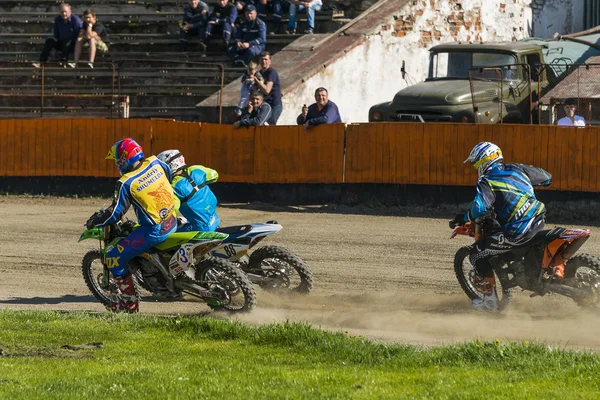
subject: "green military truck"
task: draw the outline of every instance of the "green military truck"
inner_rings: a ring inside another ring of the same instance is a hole
[[[369,111],[369,122],[392,121],[493,123],[523,123],[536,122],[532,109],[538,99],[548,87],[550,82],[556,83],[560,78],[556,68],[540,68],[543,64],[558,63],[579,63],[591,56],[599,54],[597,45],[598,35],[591,35],[580,39],[554,40],[529,39],[524,41],[467,43],[456,42],[438,45],[431,48],[428,76],[424,82],[400,90],[391,101],[372,106]]]

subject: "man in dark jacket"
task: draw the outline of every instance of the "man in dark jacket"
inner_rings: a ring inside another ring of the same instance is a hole
[[[305,104],[302,109],[302,113],[297,118],[297,125],[304,125],[304,129],[308,130],[310,126],[323,124],[342,123],[337,105],[328,99],[328,92],[325,88],[321,87],[315,91],[315,98],[316,102],[307,108]]]
[[[233,129],[236,129],[243,126],[254,126],[269,125],[268,121],[271,115],[271,107],[268,103],[264,102],[264,96],[260,91],[256,91],[251,94],[248,108],[239,121],[234,122]]]
[[[266,45],[266,24],[261,20],[257,18],[257,14],[256,7],[251,4],[247,4],[245,12],[246,18],[246,22],[240,25],[236,33],[236,40],[235,44],[229,47],[228,52],[234,64],[240,64],[246,68],[250,61],[264,50]]]
[[[203,37],[206,29],[209,15],[209,6],[201,0],[189,0],[189,3],[184,6],[183,24],[180,29],[180,47],[183,52],[187,51],[188,36],[198,36]],[[204,43],[201,43],[204,48]]]
[[[236,6],[228,0],[219,0],[217,5],[215,5],[212,12],[209,17],[209,21],[206,30],[205,44],[209,42],[216,33],[221,32],[225,43],[228,47],[232,34],[235,35],[235,28],[234,24],[238,14]]]
[[[61,61],[67,61],[70,54],[74,52],[75,43],[82,26],[82,20],[77,16],[72,14],[71,6],[64,2],[61,6],[61,14],[55,18],[53,33],[53,37],[48,38],[45,43],[44,48],[40,56],[40,62],[47,62],[52,48],[54,48],[61,52]],[[40,67],[40,63],[34,63],[34,67]]]

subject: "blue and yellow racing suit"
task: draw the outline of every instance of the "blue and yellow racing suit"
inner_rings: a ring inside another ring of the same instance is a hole
[[[499,163],[494,165],[478,180],[476,196],[471,208],[466,215],[466,220],[473,221],[489,212],[492,208],[503,230],[480,240],[474,245],[470,255],[470,260],[480,276],[484,277],[493,276],[489,258],[509,251],[526,243],[544,227],[545,209],[544,204],[536,199],[533,186],[549,186],[552,181],[552,176],[543,169],[523,164],[505,164]]]
[[[144,160],[138,168],[123,175],[117,183],[115,198],[112,204],[97,221],[96,226],[101,227],[117,222],[133,204],[140,226],[128,236],[107,252],[105,261],[107,266],[115,276],[125,276],[129,274],[127,264],[130,259],[145,252],[166,239],[169,234],[176,231],[175,204],[173,191],[170,182],[170,170],[168,166],[153,155]]]
[[[201,166],[191,166],[184,169],[181,175],[177,175],[173,177],[172,184],[178,206],[178,212],[187,219],[188,223],[179,228],[179,231],[204,231],[208,232],[213,231],[219,226],[220,220],[216,212],[217,200],[211,189],[207,185],[218,181],[218,174],[215,170]]]

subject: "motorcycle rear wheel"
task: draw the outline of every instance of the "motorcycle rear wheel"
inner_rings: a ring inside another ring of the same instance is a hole
[[[479,299],[483,299],[483,293],[476,289],[473,282],[475,271],[474,267],[469,260],[469,256],[472,246],[466,246],[461,248],[456,252],[454,260],[454,268],[456,277],[460,285],[463,290],[471,300]],[[494,272],[496,283],[496,289],[498,297],[498,312],[502,311],[509,305],[512,300],[512,290],[504,287],[496,272]]]
[[[312,290],[313,284],[313,278],[311,270],[304,261],[289,250],[283,247],[275,245],[267,245],[256,250],[251,254],[247,270],[247,272],[261,275],[269,277],[280,278],[281,284],[276,286],[271,283],[263,283],[258,285],[263,289],[267,291],[279,291],[283,290],[303,294],[307,294]]]
[[[596,309],[600,308],[600,258],[584,253],[582,253],[569,259],[565,266],[565,284],[580,289],[584,290],[590,294],[582,298],[574,298],[574,301],[583,308],[590,309]]]
[[[229,261],[210,257],[200,262],[196,269],[196,279],[200,285],[207,288],[212,291],[221,292],[226,298],[226,302],[219,305],[215,305],[207,303],[209,307],[215,310],[225,310],[231,312],[248,312],[255,308],[257,297],[253,286],[251,282],[244,272]]]

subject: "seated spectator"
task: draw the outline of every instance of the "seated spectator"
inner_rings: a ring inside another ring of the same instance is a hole
[[[558,121],[558,126],[570,126],[585,127],[585,119],[580,116],[575,114],[576,110],[576,100],[572,98],[567,98],[564,103],[564,109],[566,116],[562,118]]]
[[[236,108],[234,112],[237,117],[242,117],[241,116],[248,105],[251,93],[257,89],[257,82],[263,82],[263,78],[259,71],[259,64],[251,60],[247,70],[241,78],[242,84],[240,91],[240,99]]]
[[[307,10],[307,29],[303,32],[306,34],[313,34],[315,27],[315,11],[320,11],[322,7],[322,0],[314,0],[304,1],[294,0],[290,0],[289,18],[288,23],[288,28],[286,31],[287,34],[296,34],[296,16],[298,11]]]
[[[259,60],[261,67],[260,72],[265,81],[257,81],[256,84],[265,96],[265,101],[272,107],[272,115],[269,124],[275,126],[282,112],[282,98],[280,84],[280,80],[277,71],[271,67],[271,57],[270,53],[265,51],[260,54]]]
[[[212,37],[220,32],[227,47],[231,39],[231,35],[235,33],[235,25],[234,25],[238,15],[237,6],[227,0],[218,0],[218,4],[215,5],[209,17],[209,21],[206,30],[205,44],[208,44]]]
[[[89,59],[88,66],[93,69],[96,52],[102,55],[106,55],[108,52],[108,34],[106,29],[102,23],[97,21],[96,14],[91,10],[89,9],[84,12],[83,17],[84,21],[75,45],[74,63],[69,63],[70,67],[75,68],[80,57],[83,47],[89,47]]]
[[[53,48],[61,52],[60,61],[67,61],[70,54],[74,52],[75,43],[82,26],[82,20],[77,16],[72,14],[71,6],[67,3],[63,3],[60,8],[61,12],[55,19],[53,30],[53,37],[46,39],[44,47],[40,57],[40,63],[33,63],[34,67],[39,68],[41,63],[47,62],[51,51]]]
[[[273,17],[273,23],[274,27],[273,31],[269,32],[270,35],[280,33],[281,29],[281,21],[284,10],[284,6],[287,10],[289,7],[289,3],[285,0],[257,0],[255,6],[257,7],[258,17],[266,21],[268,11],[271,12]],[[250,0],[252,2],[254,1]]]
[[[304,129],[307,130],[311,126],[323,124],[342,123],[337,105],[328,99],[328,92],[325,88],[321,87],[315,91],[315,97],[316,103],[315,103],[308,107],[304,105],[301,113],[297,118],[297,125],[304,125]]]
[[[184,12],[183,23],[180,29],[180,47],[183,52],[187,51],[188,36],[197,36],[204,37],[208,21],[209,9],[208,5],[202,1],[198,0],[189,0],[189,3],[184,6]],[[205,47],[204,43],[201,40],[200,44]]]
[[[260,91],[256,91],[252,93],[248,107],[240,120],[233,123],[233,129],[237,129],[244,126],[255,126],[268,125],[268,119],[270,118],[271,108],[269,104],[264,101],[264,97]]]
[[[228,51],[229,55],[234,63],[246,67],[250,61],[264,50],[266,45],[266,24],[257,17],[256,7],[251,4],[246,6],[245,14],[246,16],[246,21],[238,27],[236,34],[236,40],[235,44],[229,47]]]

